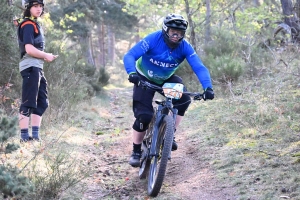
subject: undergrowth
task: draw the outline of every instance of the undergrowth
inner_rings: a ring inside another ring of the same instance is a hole
[[[288,198],[295,199],[300,199],[300,129],[299,123],[300,119],[300,75],[297,60],[293,59],[293,52],[288,52],[285,54],[277,55],[278,59],[289,60],[288,66],[282,62],[273,62],[265,69],[265,73],[261,76],[251,80],[245,79],[238,83],[234,83],[227,85],[219,85],[215,86],[216,98],[212,101],[202,104],[201,107],[190,110],[188,114],[196,118],[200,128],[189,134],[191,138],[197,138],[201,143],[199,147],[200,152],[206,152],[210,149],[214,149],[213,154],[203,154],[202,159],[208,161],[215,170],[220,181],[227,187],[235,188],[237,199],[257,199],[259,200]]]

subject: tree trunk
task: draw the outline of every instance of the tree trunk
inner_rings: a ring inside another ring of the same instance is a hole
[[[190,33],[190,42],[191,44],[194,48],[197,53],[197,51],[196,38],[194,23],[192,19],[192,13],[190,9],[189,2],[188,0],[184,0],[185,2],[185,8],[187,9],[185,9],[187,16],[189,25]]]
[[[205,29],[205,43],[207,43],[212,40],[211,37],[211,25],[210,21],[211,17],[211,7],[210,0],[206,0],[206,14]]]
[[[89,37],[81,37],[80,40],[79,40],[82,47],[82,49],[84,53],[84,55],[86,59],[87,63],[93,66],[95,66],[95,64],[92,54],[91,48],[90,41]]]
[[[298,37],[300,31],[300,27],[298,23],[298,18],[296,14],[294,13],[293,9],[293,5],[292,0],[281,0],[282,9],[284,17],[284,22],[291,27],[292,38],[294,39]],[[297,2],[298,4],[298,1]]]
[[[297,0],[294,7],[295,7],[295,11],[296,17],[299,17],[300,15],[300,0]]]
[[[102,22],[100,22],[97,27],[97,32],[99,33],[98,36],[98,40],[99,52],[97,56],[97,59],[99,64],[99,68],[105,67],[105,53],[104,48],[105,44],[104,40],[105,42],[105,35],[104,30],[105,32],[104,26]]]
[[[293,13],[293,5],[291,0],[281,0],[282,9],[284,17],[284,22],[290,26],[292,27],[294,20],[295,22],[295,17]]]
[[[108,55],[109,61],[113,67],[115,63],[114,64],[115,56],[115,34],[112,28],[110,27],[112,26],[107,25],[108,41]]]
[[[255,7],[259,7],[261,5],[261,1],[259,0],[253,0],[253,3]]]

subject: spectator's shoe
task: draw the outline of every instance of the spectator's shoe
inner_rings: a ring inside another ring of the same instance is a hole
[[[32,137],[29,136],[28,139],[24,139],[22,138],[20,139],[20,143],[24,143],[32,140]]]
[[[174,137],[172,145],[172,151],[174,151],[178,149],[178,146],[175,140],[175,137]]]
[[[129,164],[133,167],[140,167],[141,152],[133,152],[129,160]]]
[[[21,137],[20,142],[20,143],[24,143],[30,141],[27,139],[22,139]]]
[[[31,139],[32,141],[36,141],[39,142],[40,140],[40,138],[38,137],[32,137]]]

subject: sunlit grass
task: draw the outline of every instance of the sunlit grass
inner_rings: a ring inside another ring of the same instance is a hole
[[[199,152],[210,152],[209,154],[205,153],[201,156],[203,161],[209,161],[211,165],[215,170],[218,177],[225,187],[229,185],[235,188],[240,199],[279,199],[281,195],[296,199],[300,199],[300,189],[299,185],[300,171],[300,134],[299,123],[300,119],[299,98],[299,78],[292,76],[292,72],[296,72],[297,66],[287,69],[283,69],[279,66],[275,67],[269,69],[270,73],[259,79],[246,81],[230,87],[231,92],[224,90],[220,87],[214,86],[216,93],[216,99],[210,102],[206,102],[199,104],[193,104],[187,113],[183,123],[187,130],[190,141],[198,141]],[[233,95],[235,90],[239,91],[238,95]]]

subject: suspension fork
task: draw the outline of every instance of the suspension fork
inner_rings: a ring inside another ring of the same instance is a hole
[[[173,121],[174,129],[175,130],[176,119],[178,111],[177,109],[173,107],[172,100],[171,98],[167,98],[166,102],[166,106],[168,109],[168,110],[172,112]]]

